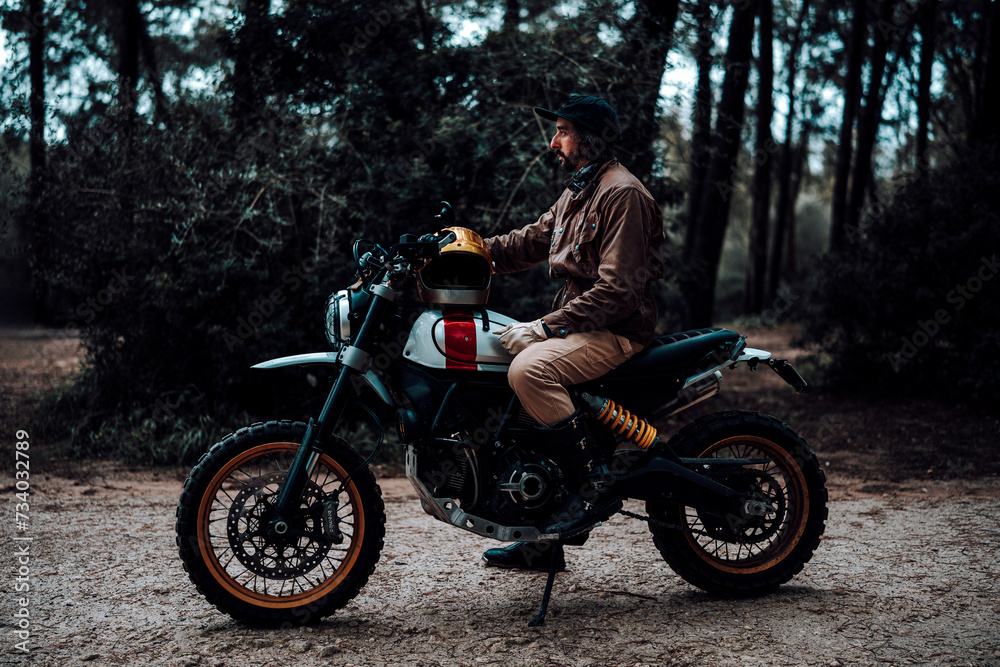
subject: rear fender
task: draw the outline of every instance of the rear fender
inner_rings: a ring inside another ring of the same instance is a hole
[[[770,352],[747,347],[743,349],[742,353],[734,362],[744,362],[753,372],[761,361],[773,370],[787,383],[795,389],[797,393],[806,393],[810,391],[810,387],[790,362],[786,360],[774,358]]]
[[[339,352],[318,352],[282,357],[262,362],[252,366],[253,369],[268,370],[280,368],[313,366],[318,365],[332,367],[340,366],[338,360]],[[386,405],[395,407],[396,403],[391,393],[382,381],[371,369],[359,377],[372,388],[372,389]]]

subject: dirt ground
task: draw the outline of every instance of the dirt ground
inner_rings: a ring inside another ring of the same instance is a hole
[[[742,406],[774,413],[792,424],[811,441],[828,472],[831,501],[826,536],[802,573],[772,596],[751,600],[714,599],[681,581],[660,558],[643,523],[618,515],[597,531],[585,546],[567,549],[568,571],[557,578],[547,626],[527,628],[541,598],[544,576],[484,568],[478,554],[497,543],[446,527],[423,513],[406,479],[380,478],[388,517],[385,550],[369,585],[345,608],[315,627],[282,631],[245,628],[212,607],[194,590],[177,557],[172,523],[185,471],[129,468],[99,461],[53,461],[44,456],[46,443],[31,441],[29,521],[22,532],[15,525],[14,437],[36,390],[60,381],[80,357],[73,340],[35,332],[0,333],[0,384],[3,390],[4,438],[0,483],[6,516],[0,523],[2,590],[0,597],[0,664],[343,665],[606,665],[1000,665],[1000,480],[995,449],[1000,421],[990,414],[928,402],[791,394],[769,370],[733,375],[703,412]],[[750,344],[780,351],[790,336],[766,331]],[[27,653],[19,651],[16,629],[28,613]],[[15,592],[18,582],[30,585],[26,593]],[[694,414],[666,426],[675,429]]]

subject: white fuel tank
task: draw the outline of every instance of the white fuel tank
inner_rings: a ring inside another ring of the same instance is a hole
[[[404,350],[404,358],[419,365],[436,369],[457,369],[506,372],[513,358],[502,346],[497,335],[491,331],[518,321],[506,316],[479,308],[467,308],[458,307],[441,310],[427,310],[418,317],[410,331]]]

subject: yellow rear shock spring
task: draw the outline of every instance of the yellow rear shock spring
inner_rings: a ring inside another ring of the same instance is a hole
[[[641,449],[646,449],[653,443],[657,436],[657,430],[649,423],[632,414],[610,399],[597,399],[605,401],[596,415],[596,419],[603,424],[607,425],[611,431],[633,442]]]

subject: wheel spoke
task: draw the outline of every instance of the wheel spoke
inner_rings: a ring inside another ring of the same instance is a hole
[[[228,575],[252,592],[281,598],[305,593],[331,578],[342,565],[349,552],[354,548],[357,514],[349,492],[337,511],[338,521],[348,543],[337,545],[313,536],[323,532],[318,505],[331,495],[338,498],[346,492],[341,476],[324,464],[307,482],[301,509],[292,519],[297,537],[277,541],[265,532],[277,494],[287,473],[290,457],[274,454],[254,458],[235,468],[217,487],[207,523],[227,525],[225,533],[208,532],[217,561]],[[325,489],[339,483],[335,494],[327,494]]]
[[[694,542],[711,557],[730,563],[742,563],[752,561],[766,555],[769,550],[780,542],[789,529],[797,510],[796,500],[792,495],[788,473],[771,454],[748,442],[736,442],[712,452],[706,452],[703,456],[721,458],[753,459],[760,458],[769,459],[768,463],[747,466],[733,476],[741,492],[756,494],[773,506],[775,510],[761,517],[751,517],[740,530],[738,539],[721,539],[715,535],[732,530],[716,517],[707,525],[704,517],[695,508],[685,507],[685,522],[694,535]]]
[[[184,564],[194,582],[216,606],[240,620],[266,624],[294,623],[325,616],[354,597],[367,580],[381,551],[386,513],[373,474],[362,466],[362,458],[341,440],[315,455],[312,473],[305,478],[302,493],[282,517],[289,529],[277,534],[273,527],[278,516],[277,500],[299,451],[306,425],[271,422],[239,431],[218,444],[197,464],[185,486],[177,516],[178,543]],[[342,539],[335,545],[326,529],[327,508],[333,511]],[[353,470],[358,473],[353,482],[348,472]]]

